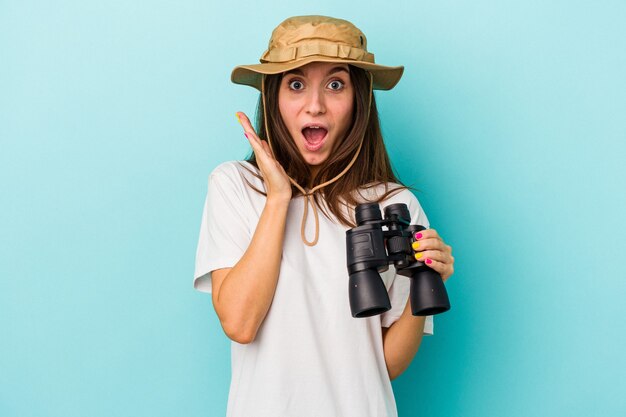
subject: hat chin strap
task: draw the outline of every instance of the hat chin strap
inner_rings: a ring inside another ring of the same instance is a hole
[[[314,193],[326,186],[336,181],[348,172],[355,162],[361,150],[365,137],[365,132],[358,146],[358,148],[350,162],[342,172],[330,180],[316,186],[307,192],[304,188],[297,183],[293,178],[289,177],[290,182],[302,193],[305,198],[304,212],[301,224],[301,236],[303,243],[309,246],[316,246],[319,236],[319,217],[314,198]],[[315,235],[313,241],[308,241],[305,234],[305,229],[308,212],[308,205],[311,204],[313,210],[315,222]],[[261,90],[265,129],[271,153],[275,157],[270,136],[265,102],[265,80],[266,76],[264,73],[261,81],[262,83]],[[369,78],[369,102],[367,108],[367,116],[366,121],[369,121],[373,90],[373,76],[368,72]]]

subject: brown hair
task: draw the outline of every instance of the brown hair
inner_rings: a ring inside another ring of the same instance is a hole
[[[264,107],[261,95],[257,108],[256,121],[258,136],[267,141],[264,112],[266,111],[274,156],[293,180],[305,188],[311,188],[316,185],[332,179],[341,173],[350,162],[363,140],[363,145],[353,166],[340,178],[314,194],[316,204],[326,216],[330,217],[320,199],[324,200],[328,209],[343,225],[351,227],[357,226],[341,207],[353,207],[365,198],[359,191],[384,184],[385,193],[376,199],[367,201],[379,203],[391,195],[409,187],[402,184],[393,171],[382,136],[374,95],[372,93],[370,102],[370,80],[365,70],[349,65],[351,79],[354,89],[354,109],[352,123],[345,138],[341,140],[334,151],[321,166],[317,176],[313,177],[311,169],[301,156],[282,119],[278,106],[278,94],[283,75],[279,74],[266,76],[265,85],[267,99]],[[245,160],[258,168],[253,151]],[[302,195],[300,191],[292,184],[292,196]],[[265,193],[247,182],[253,189],[265,195]],[[388,183],[394,183],[398,185],[390,188]],[[261,178],[258,174],[253,173],[256,177]],[[370,108],[368,117],[368,103]]]

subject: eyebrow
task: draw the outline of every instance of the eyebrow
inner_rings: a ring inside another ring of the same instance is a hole
[[[345,72],[349,74],[349,70],[344,67],[335,67],[330,70],[326,76],[329,76],[339,72]],[[305,76],[303,72],[298,68],[295,69],[285,72],[284,76],[285,75],[294,74],[296,75]]]

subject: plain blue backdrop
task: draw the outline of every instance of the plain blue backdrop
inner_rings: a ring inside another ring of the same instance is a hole
[[[224,416],[230,375],[229,346],[207,296],[191,288],[195,251],[208,174],[219,162],[246,157],[249,147],[235,118],[235,110],[254,114],[257,95],[254,90],[229,83],[233,66],[258,61],[273,28],[289,15],[326,14],[351,20],[365,32],[378,63],[406,66],[405,75],[394,91],[376,93],[388,148],[401,179],[416,186],[431,223],[454,249],[457,271],[448,284],[453,310],[436,319],[435,336],[426,338],[410,369],[393,383],[401,416],[626,416],[626,352],[624,246],[626,195],[626,4],[622,1],[381,1],[256,2],[192,1],[20,1],[2,0],[0,10],[0,417]]]

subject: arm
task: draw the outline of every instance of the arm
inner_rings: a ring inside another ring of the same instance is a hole
[[[425,321],[425,317],[412,315],[410,302],[408,299],[401,317],[389,327],[382,329],[384,352],[385,359],[390,378],[393,380],[407,369],[418,350],[422,340]],[[413,248],[416,252],[415,257],[440,274],[444,282],[454,273],[454,258],[452,254],[452,248],[444,243],[442,239],[434,229],[428,229],[421,232],[414,237],[418,241],[413,244]]]
[[[240,121],[253,150],[264,180],[267,194],[266,202],[250,244],[240,259],[233,267],[217,270],[212,273],[212,297],[215,309],[221,324],[228,337],[239,343],[249,343],[253,341],[270,307],[277,286],[288,207],[292,195],[290,179],[280,164],[275,160],[267,143],[259,139],[246,115],[238,112],[237,117]]]
[[[391,380],[395,379],[407,369],[418,350],[422,340],[425,320],[424,316],[413,316],[411,312],[410,302],[408,300],[401,317],[388,328],[383,328],[383,338],[384,354],[388,372]]]
[[[284,235],[285,223],[289,201],[272,200],[268,199],[250,244],[243,256],[232,268],[221,269],[213,272],[212,277],[212,285],[213,303],[222,326],[228,337],[239,343],[248,343],[252,342],[270,307],[275,291],[278,280]]]

